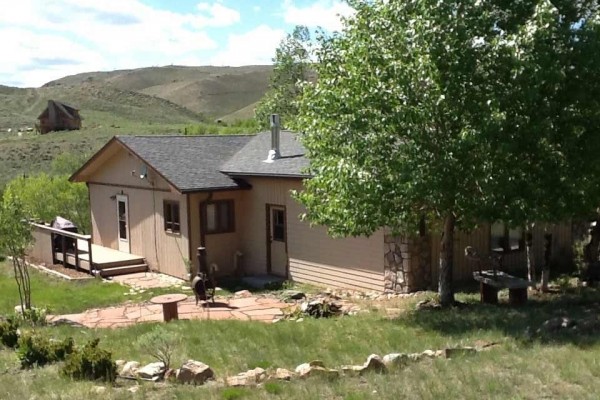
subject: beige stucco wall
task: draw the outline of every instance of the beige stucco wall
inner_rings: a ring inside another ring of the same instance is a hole
[[[455,234],[454,247],[454,270],[453,276],[455,281],[467,281],[472,280],[472,272],[477,269],[476,263],[468,260],[464,254],[465,247],[472,246],[481,254],[490,254],[490,224],[484,224],[471,232],[460,231]],[[533,248],[536,265],[540,268],[544,259],[543,253],[544,249],[544,235],[545,231],[553,235],[552,248],[552,257],[564,259],[570,257],[572,238],[571,225],[570,221],[560,224],[546,226],[538,223],[533,229]],[[507,271],[523,274],[526,270],[526,254],[524,250],[503,255],[503,268]],[[431,260],[432,282],[436,284],[439,265],[440,235],[436,234],[431,236]]]
[[[150,268],[167,274],[183,278],[187,275],[185,263],[189,253],[186,197],[173,190],[161,177],[150,171],[148,179],[139,179],[141,162],[123,150],[108,160],[99,171],[91,176],[89,185],[93,243],[118,250],[117,235],[117,215],[115,195],[122,194],[128,196],[129,212],[130,252],[144,257]],[[180,234],[169,233],[164,231],[163,200],[179,201],[181,230]]]
[[[290,196],[290,190],[300,190],[302,186],[300,179],[265,178],[251,178],[247,180],[252,186],[252,190],[243,192],[242,196],[243,206],[243,218],[241,247],[244,254],[244,268],[247,273],[265,273],[267,263],[266,204],[282,205],[286,207],[287,219],[287,241],[289,261],[289,278],[295,281],[337,287],[383,290],[383,232],[379,231],[369,238],[364,237],[336,239],[331,238],[323,227],[312,227],[298,218],[304,211],[302,206]]]

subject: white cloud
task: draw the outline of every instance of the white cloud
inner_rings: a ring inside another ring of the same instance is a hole
[[[295,25],[304,25],[310,27],[321,27],[329,31],[338,31],[342,29],[341,17],[348,17],[354,14],[354,10],[346,3],[339,0],[318,0],[307,6],[301,7],[297,6],[293,0],[285,0],[283,5],[284,13],[284,22]]]
[[[177,64],[184,60],[194,59],[198,54],[217,48],[217,43],[207,34],[207,29],[228,26],[240,22],[240,14],[235,10],[226,7],[218,2],[200,3],[195,13],[180,13],[156,9],[144,4],[139,0],[19,0],[4,8],[0,14],[0,52],[11,57],[0,64],[0,83],[8,83],[21,86],[38,86],[50,80],[74,73],[106,69],[131,68],[154,65]]]
[[[223,27],[232,25],[240,21],[240,14],[237,10],[226,7],[219,3],[215,3],[211,4],[207,3],[199,3],[196,8],[202,12],[206,11],[210,15],[207,17],[201,17],[200,22],[207,26]]]
[[[249,65],[258,65],[271,64],[277,47],[286,34],[285,30],[272,28],[266,25],[261,25],[245,33],[239,35],[235,34],[229,35],[226,48],[215,55],[209,62],[213,65],[228,65],[232,66]]]

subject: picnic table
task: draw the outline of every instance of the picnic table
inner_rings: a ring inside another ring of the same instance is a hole
[[[178,303],[188,298],[186,294],[167,294],[154,297],[150,301],[151,303],[156,304],[161,304],[162,306],[164,321],[168,322],[172,320],[178,320]]]
[[[527,303],[527,291],[529,286],[534,286],[534,283],[524,279],[513,276],[501,271],[493,270],[486,270],[482,271],[477,271],[473,272],[473,276],[476,281],[480,282],[481,303],[498,304],[498,291],[501,289],[509,289],[509,303],[512,305],[521,305]]]

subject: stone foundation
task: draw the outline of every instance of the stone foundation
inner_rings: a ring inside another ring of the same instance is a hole
[[[431,283],[430,238],[426,236],[411,238],[401,235],[396,235],[386,232],[384,236],[384,287],[386,292],[406,293],[424,289],[429,287]]]

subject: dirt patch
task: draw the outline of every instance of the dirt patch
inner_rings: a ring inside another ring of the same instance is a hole
[[[86,272],[72,268],[67,268],[60,264],[50,264],[44,263],[39,261],[34,258],[28,257],[27,260],[33,268],[52,275],[66,279],[91,279],[95,277]]]

